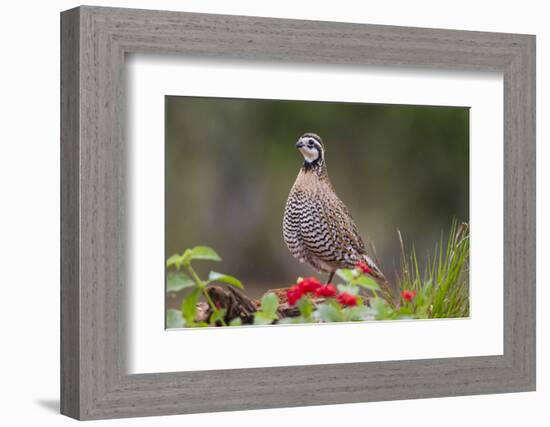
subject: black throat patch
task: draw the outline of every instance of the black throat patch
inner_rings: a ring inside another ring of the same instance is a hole
[[[306,171],[310,171],[320,167],[323,158],[319,157],[317,159],[312,162],[309,162],[305,160],[304,159],[303,168]]]
[[[321,152],[318,154],[320,154],[318,158],[312,162],[310,162],[304,161],[302,169],[305,172],[311,172],[315,173],[320,177],[326,175],[326,166]]]

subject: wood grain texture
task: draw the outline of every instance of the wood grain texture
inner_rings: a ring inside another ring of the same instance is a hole
[[[535,390],[535,36],[231,16],[90,7],[82,7],[62,13],[61,179],[62,313],[62,364],[61,391],[62,413],[77,419],[92,419],[236,410]],[[130,241],[126,221],[127,200],[127,144],[124,136],[125,106],[124,56],[129,53],[172,54],[193,57],[291,62],[295,64],[356,67],[376,65],[438,69],[500,71],[504,76],[504,355],[496,356],[212,371],[127,375],[125,367],[126,350],[125,297],[131,275],[125,254]]]
[[[79,99],[80,94],[79,67],[79,14],[77,9],[66,12],[61,21],[61,76],[62,99],[60,115],[61,123],[60,135],[61,137],[60,162],[62,166],[61,181],[61,243],[61,340],[61,379],[61,412],[73,417],[80,416],[80,387],[79,376],[80,372],[79,343],[80,306],[79,271],[79,172]]]

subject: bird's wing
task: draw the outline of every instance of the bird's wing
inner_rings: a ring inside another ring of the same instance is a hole
[[[356,225],[347,206],[337,197],[335,205],[334,206],[340,225],[342,236],[351,247],[352,251],[357,253],[357,255],[361,255],[366,252],[364,243],[359,233]]]
[[[372,258],[368,255],[363,241],[360,235],[348,209],[344,203],[339,198],[339,207],[345,214],[345,218],[347,218],[348,223],[347,227],[342,227],[348,230],[348,237],[352,243],[351,246],[353,247],[352,256],[357,258],[354,263],[358,261],[366,262],[371,269],[371,276],[385,283],[388,282],[387,281],[384,275]]]

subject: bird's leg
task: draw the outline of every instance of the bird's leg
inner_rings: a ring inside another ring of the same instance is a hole
[[[327,281],[326,284],[329,284],[332,280],[335,273],[336,272],[332,271],[330,273]]]

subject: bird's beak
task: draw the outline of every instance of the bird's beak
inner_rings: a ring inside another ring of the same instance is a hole
[[[302,148],[304,145],[302,141],[300,140],[297,142],[296,142],[295,146],[298,148]]]

